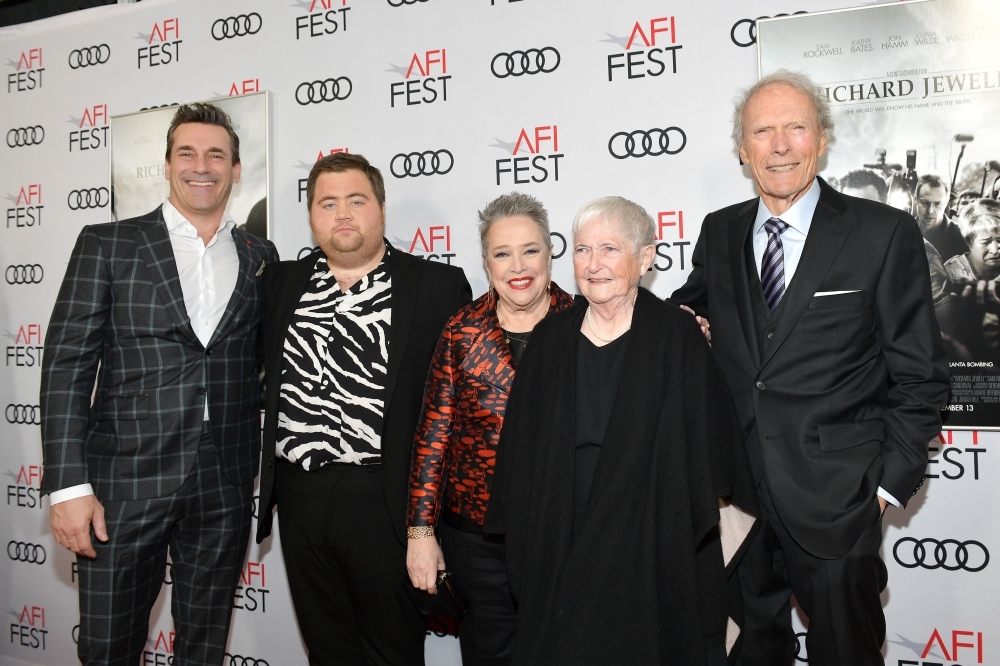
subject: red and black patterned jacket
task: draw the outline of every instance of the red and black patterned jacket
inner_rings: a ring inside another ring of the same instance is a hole
[[[495,457],[509,391],[515,374],[510,350],[504,341],[492,299],[486,294],[459,310],[447,323],[434,353],[427,380],[423,408],[416,432],[410,476],[410,499],[406,526],[436,526],[440,508],[442,481],[444,475],[444,507],[481,525],[484,520],[489,497],[489,481],[494,471]],[[549,314],[570,307],[574,298],[552,282]]]

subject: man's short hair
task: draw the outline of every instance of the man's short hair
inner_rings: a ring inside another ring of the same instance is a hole
[[[920,177],[917,181],[914,190],[914,198],[918,197],[921,188],[926,185],[932,187],[937,187],[944,188],[946,195],[949,193],[950,189],[949,185],[945,179],[936,174],[928,173]]]
[[[380,171],[370,163],[363,155],[342,152],[332,154],[319,159],[311,169],[307,182],[307,207],[311,209],[315,191],[316,183],[320,175],[324,173],[341,173],[351,170],[361,171],[368,179],[372,187],[377,201],[380,206],[385,205],[385,191],[384,180]]]
[[[241,161],[239,153],[240,141],[239,137],[233,128],[229,115],[218,107],[208,103],[194,103],[178,106],[167,132],[166,160],[170,160],[175,131],[180,124],[193,123],[212,125],[224,128],[229,134],[231,144],[232,164],[235,165]]]
[[[828,142],[833,142],[833,123],[829,104],[826,94],[809,78],[803,74],[792,72],[784,69],[780,69],[775,72],[762,78],[756,83],[742,92],[735,101],[732,138],[737,149],[743,148],[744,118],[746,107],[753,96],[770,86],[777,85],[786,85],[808,96],[812,101],[817,113],[818,124],[820,131],[826,133]]]
[[[842,193],[846,189],[863,189],[867,187],[874,187],[880,202],[885,203],[887,199],[888,186],[884,179],[877,173],[870,169],[862,169],[849,170],[839,181],[839,189]]]

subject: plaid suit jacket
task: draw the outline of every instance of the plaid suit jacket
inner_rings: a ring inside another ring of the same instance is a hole
[[[222,319],[208,345],[201,345],[190,323],[165,222],[160,208],[142,217],[83,228],[73,251],[49,324],[44,345],[40,401],[42,416],[43,494],[89,482],[101,501],[148,499],[169,496],[183,484],[195,460],[203,423],[206,393],[213,434],[225,476],[234,484],[250,483],[257,472],[260,444],[259,325],[262,308],[262,265],[279,260],[274,245],[235,228],[232,232],[239,258],[239,277]]]

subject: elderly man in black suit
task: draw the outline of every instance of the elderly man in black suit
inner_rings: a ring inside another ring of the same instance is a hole
[[[816,176],[818,159],[825,153],[832,125],[826,98],[807,77],[780,70],[748,89],[737,104],[733,137],[761,195],[707,215],[694,251],[690,279],[670,297],[712,321],[713,353],[729,384],[741,420],[763,512],[761,527],[738,569],[744,612],[737,664],[792,664],[795,645],[788,600],[793,592],[809,619],[807,648],[810,664],[881,664],[885,623],[879,596],[888,576],[880,555],[882,513],[887,505],[903,506],[924,478],[928,442],[941,430],[940,412],[948,395],[948,367],[934,313],[923,241],[912,216],[882,204],[842,195]]]
[[[42,369],[41,400],[44,461],[43,492],[51,496],[51,528],[57,541],[77,554],[80,574],[80,629],[77,653],[84,664],[136,664],[146,644],[149,615],[163,583],[168,549],[172,562],[175,659],[184,664],[220,664],[224,657],[234,596],[250,533],[253,480],[257,471],[260,438],[258,360],[263,267],[278,260],[273,244],[238,230],[226,207],[232,187],[240,178],[239,140],[227,115],[213,105],[197,104],[178,108],[167,134],[165,174],[171,186],[168,200],[150,214],[120,222],[84,227],[74,248],[49,324]]]
[[[462,269],[418,258],[390,246],[385,239],[385,189],[382,174],[361,155],[337,153],[318,160],[306,181],[310,224],[319,248],[301,259],[269,266],[264,273],[265,308],[262,335],[267,384],[260,491],[262,510],[256,536],[258,544],[272,532],[272,507],[278,505],[281,543],[293,604],[311,664],[423,664],[424,623],[413,601],[405,566],[409,468],[431,358],[446,321],[471,299],[471,289]]]

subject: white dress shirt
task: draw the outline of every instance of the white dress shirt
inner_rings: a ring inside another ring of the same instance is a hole
[[[202,345],[207,346],[220,322],[235,288],[238,276],[239,259],[232,233],[236,222],[229,213],[225,212],[218,230],[206,246],[195,228],[168,200],[163,203],[162,212],[168,232],[180,282],[186,311],[194,331]],[[52,505],[72,499],[94,494],[91,484],[87,483],[52,492],[49,499]],[[208,404],[206,396],[204,419],[209,420]]]
[[[787,224],[788,228],[781,234],[784,262],[784,273],[785,289],[787,290],[793,278],[801,257],[803,249],[820,196],[820,184],[815,178],[811,188],[783,214],[779,216],[773,214],[767,207],[762,198],[759,200],[758,209],[752,232],[753,251],[757,273],[760,277],[761,265],[768,242],[768,234],[763,224],[772,217],[777,217]],[[880,486],[876,494],[894,506],[900,507],[901,503]]]

